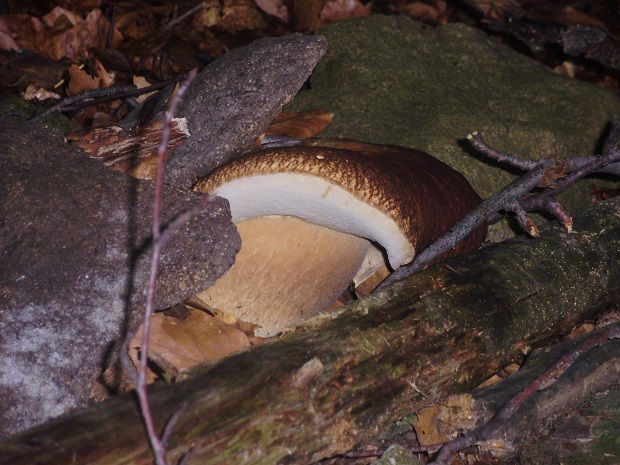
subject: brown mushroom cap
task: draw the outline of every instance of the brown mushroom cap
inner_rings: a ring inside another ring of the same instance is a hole
[[[218,169],[209,177],[198,182],[194,189],[204,192],[212,192],[229,200],[234,222],[269,215],[286,215],[293,216],[343,232],[362,237],[377,243],[386,250],[390,266],[395,269],[412,260],[417,250],[427,246],[478,204],[480,198],[462,175],[437,159],[421,151],[386,145],[377,145],[345,140],[326,140],[306,144],[320,144],[263,149],[237,159]],[[450,256],[475,248],[484,240],[485,230],[480,229],[463,241]]]

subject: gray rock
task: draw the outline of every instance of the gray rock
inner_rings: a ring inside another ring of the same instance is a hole
[[[591,155],[598,150],[607,125],[620,117],[620,105],[615,97],[605,89],[556,74],[539,63],[495,42],[482,32],[460,24],[432,28],[407,18],[377,15],[365,18],[335,23],[318,30],[329,41],[329,51],[313,72],[310,90],[300,93],[285,110],[294,111],[317,108],[335,112],[334,121],[318,136],[353,138],[375,143],[388,143],[421,149],[443,160],[465,175],[483,198],[491,196],[515,179],[515,175],[482,158],[471,149],[465,139],[469,133],[479,130],[494,147],[528,158],[555,156]],[[584,205],[589,199],[582,183],[561,197],[571,209]]]
[[[129,325],[137,323],[143,310],[146,283],[149,275],[153,183],[134,180],[87,157],[80,151],[65,144],[60,134],[42,124],[23,124],[0,128],[0,336],[0,436],[9,435],[86,404],[94,380],[114,342],[121,338]],[[230,267],[240,246],[240,239],[231,221],[227,201],[219,198],[175,234],[164,249],[158,281],[157,308],[166,308],[209,286]],[[204,197],[167,187],[163,195],[163,221],[167,222]]]
[[[248,46],[234,50],[211,64],[197,76],[179,109],[178,115],[187,118],[191,136],[170,157],[165,179],[167,183],[186,188],[191,187],[199,177],[204,177],[215,168],[238,155],[239,150],[247,146],[264,131],[281,110],[282,106],[291,100],[307,79],[318,61],[326,51],[327,45],[325,39],[319,36],[309,37],[296,34],[282,37],[257,40]]]

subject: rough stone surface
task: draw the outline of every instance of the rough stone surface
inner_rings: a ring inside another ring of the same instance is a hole
[[[529,158],[557,155],[590,155],[598,150],[608,124],[620,117],[620,105],[613,95],[602,88],[558,75],[537,62],[496,43],[482,32],[460,24],[432,28],[404,17],[377,16],[340,22],[322,28],[317,32],[328,40],[329,50],[313,72],[310,89],[299,94],[286,110],[295,111],[318,108],[335,112],[334,121],[319,137],[345,137],[376,143],[388,143],[421,149],[449,164],[465,175],[484,199],[495,193],[515,179],[516,175],[482,158],[473,151],[465,139],[469,133],[479,130],[494,147]],[[588,201],[586,187],[582,184],[563,197],[570,209],[584,205]]]
[[[136,321],[143,310],[145,289],[149,271],[153,184],[137,181],[107,168],[65,144],[60,134],[41,124],[23,124],[0,128],[0,357],[0,436],[5,436],[86,404],[95,377],[114,341],[122,335],[129,321]],[[178,302],[211,284],[232,265],[241,240],[231,222],[227,201],[219,198],[173,236],[163,252],[156,306],[163,308]],[[167,187],[164,192],[163,219],[166,223],[203,197]]]
[[[235,157],[240,149],[250,145],[254,139],[262,133],[281,110],[282,106],[291,100],[304,83],[327,48],[325,39],[319,36],[309,37],[296,34],[282,37],[257,40],[248,46],[234,50],[211,64],[197,76],[179,110],[178,115],[187,118],[191,136],[184,144],[173,153],[168,163],[166,182],[180,187],[189,188],[201,177],[205,176],[218,166]]]

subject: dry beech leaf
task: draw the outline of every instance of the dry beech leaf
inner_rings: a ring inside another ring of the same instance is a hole
[[[571,6],[565,6],[564,8],[556,9],[552,9],[549,17],[553,20],[567,26],[586,26],[595,27],[605,31],[607,30],[606,25],[601,21],[583,12],[577,10]]]
[[[160,22],[162,18],[170,17],[174,11],[174,5],[152,6],[141,5],[132,10],[121,12],[116,16],[115,27],[124,37],[138,41],[151,37],[158,32],[161,26]]]
[[[33,100],[43,101],[49,99],[60,99],[61,97],[60,95],[33,84],[29,84],[23,94],[24,99],[28,101]]]
[[[99,80],[99,84],[101,88],[110,87],[113,83],[113,79],[99,60],[95,60],[95,75]]]
[[[521,10],[517,0],[467,0],[465,3],[476,10],[481,12],[485,15],[492,15],[498,19],[501,17],[501,12],[512,12]]]
[[[15,51],[19,51],[20,48],[15,41],[11,35],[8,29],[0,17],[0,49],[2,50]]]
[[[517,372],[521,367],[522,366],[516,363],[512,363],[500,369],[500,375],[504,378],[506,378]]]
[[[18,49],[28,49],[42,53],[39,46],[43,41],[45,34],[47,33],[45,24],[41,22],[38,18],[26,15],[4,15],[0,17],[0,30],[11,39],[9,45]]]
[[[457,431],[473,429],[476,425],[476,419],[474,413],[474,397],[470,394],[460,394],[456,395],[450,395],[445,402],[427,407],[416,413],[416,420],[411,423],[414,428],[420,445],[430,445],[444,442],[454,438],[459,433]]]
[[[596,328],[595,322],[584,322],[573,328],[570,334],[566,336],[563,340],[570,340],[591,332]]]
[[[298,32],[312,32],[322,25],[320,18],[321,12],[326,4],[326,0],[310,0],[300,1],[286,0],[285,2],[289,10],[291,16],[293,29]]]
[[[81,18],[77,15],[70,11],[61,7],[55,7],[52,11],[41,18],[42,21],[49,27],[57,31],[66,29],[75,25],[81,22]]]
[[[50,31],[46,34],[44,42],[40,47],[41,53],[55,60],[59,60],[66,57],[74,62],[80,62],[85,61],[90,58],[92,49],[102,49],[105,47],[108,34],[109,24],[108,20],[103,16],[100,10],[93,10],[83,19],[73,26],[58,32],[54,31]],[[112,46],[117,47],[123,37],[115,29],[112,36]]]
[[[607,199],[616,197],[620,195],[620,188],[610,188],[592,184],[588,186],[588,191],[590,198],[591,202],[596,203]]]
[[[408,4],[401,4],[396,7],[397,11],[420,21],[433,24],[440,24],[442,16],[447,12],[447,5],[445,1],[438,1],[435,5],[431,5],[421,2],[415,2]]]
[[[68,96],[76,95],[89,90],[100,88],[100,79],[89,74],[75,65],[71,65],[69,72],[70,79],[67,91]]]
[[[290,12],[285,4],[284,0],[254,0],[259,9],[271,16],[273,16],[281,20],[285,23],[288,23],[290,19]]]
[[[146,88],[144,87],[148,87],[152,84],[151,83],[141,76],[135,76],[134,74],[133,79],[133,84],[139,89]],[[153,92],[141,95],[135,98],[138,103],[142,103],[151,96],[157,92],[153,90]]]
[[[320,13],[320,19],[322,24],[326,24],[344,19],[358,18],[368,16],[371,12],[373,3],[371,2],[365,5],[358,0],[328,0]]]
[[[223,2],[224,6],[222,10],[222,17],[218,23],[218,27],[227,32],[233,34],[245,30],[254,30],[266,28],[268,24],[253,0],[237,0],[233,1],[229,0]]]
[[[207,360],[217,360],[249,347],[250,343],[245,333],[199,310],[188,309],[188,315],[183,319],[159,313],[153,315],[151,324],[150,345],[150,358],[164,362],[179,372]],[[142,326],[131,341],[129,353],[130,357],[135,365],[139,366],[138,354],[142,333]]]
[[[497,374],[492,376],[477,386],[476,385],[476,389],[481,389],[490,386],[499,382],[503,380],[503,378]]]
[[[411,423],[416,432],[416,437],[421,445],[430,445],[444,442],[446,438],[440,435],[437,429],[437,417],[439,413],[439,405],[435,404],[416,412],[416,419]]]
[[[334,114],[330,112],[322,110],[311,110],[303,112],[281,112],[271,124],[266,131],[266,135],[289,137],[291,138],[302,139],[313,137],[326,128],[332,121]]]
[[[74,62],[82,62],[88,60],[91,56],[91,50],[104,48],[108,37],[109,22],[98,9],[93,10],[83,19],[76,15],[61,8],[57,8],[42,20],[31,16],[23,15],[6,15],[1,18],[0,30],[11,36],[15,44],[20,48],[27,48],[56,61],[66,58]],[[117,47],[123,37],[115,29],[112,36],[112,46]]]
[[[254,30],[267,28],[268,24],[254,1],[248,0],[225,0],[221,2],[207,5],[207,7],[196,13],[192,22],[193,26],[199,29],[213,27],[228,33],[233,34],[246,30]]]

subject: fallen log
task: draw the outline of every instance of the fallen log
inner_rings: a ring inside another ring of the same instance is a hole
[[[157,427],[163,429],[165,421],[182,406],[186,407],[168,441],[169,459],[173,462],[190,451],[189,464],[307,464],[350,449],[355,444],[369,438],[391,422],[455,392],[468,391],[498,369],[549,338],[568,330],[577,322],[620,298],[620,198],[600,203],[574,214],[574,233],[568,234],[553,222],[541,229],[540,239],[517,238],[438,265],[335,313],[310,320],[298,328],[274,341],[190,372],[186,380],[172,385],[154,385],[149,392]],[[0,464],[43,464],[77,462],[93,464],[152,463],[152,456],[134,398],[127,394],[58,419],[0,443]]]

